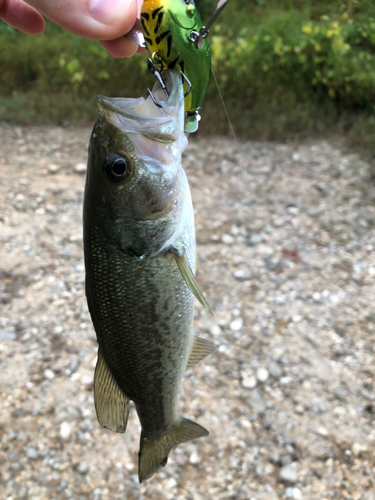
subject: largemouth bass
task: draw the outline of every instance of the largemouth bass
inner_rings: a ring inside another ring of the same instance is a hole
[[[111,99],[99,95],[99,119],[94,127],[90,141],[87,177],[84,200],[84,246],[86,273],[86,295],[99,346],[94,381],[94,397],[98,421],[104,427],[116,432],[125,432],[129,410],[129,400],[133,401],[142,427],[139,456],[139,481],[145,481],[167,462],[169,451],[181,443],[208,435],[208,431],[199,425],[178,415],[176,411],[177,396],[184,371],[212,351],[214,346],[193,334],[194,295],[209,309],[195,281],[195,237],[193,208],[187,179],[181,164],[181,153],[188,143],[184,131],[184,98],[181,78],[175,71],[167,70],[164,76],[171,94],[160,110],[148,99]],[[161,102],[164,94],[155,86],[153,91]]]

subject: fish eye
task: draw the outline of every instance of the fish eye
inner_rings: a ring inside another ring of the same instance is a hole
[[[111,153],[106,159],[105,168],[105,172],[108,178],[113,182],[118,183],[124,181],[129,175],[131,171],[131,164],[129,159],[125,156],[120,155],[115,153]]]

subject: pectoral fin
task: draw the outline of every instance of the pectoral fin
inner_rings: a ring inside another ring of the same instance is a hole
[[[190,368],[216,349],[216,346],[210,342],[200,337],[196,336],[194,338],[186,369]]]
[[[172,247],[171,251],[176,261],[178,267],[187,285],[190,290],[207,311],[213,316],[213,313],[209,305],[203,295],[195,279],[195,277],[185,256],[186,255],[180,253],[177,249]]]
[[[109,369],[99,349],[94,378],[94,396],[97,418],[101,426],[109,429],[115,432],[124,433],[126,429],[129,411],[128,404],[130,400],[120,388]]]

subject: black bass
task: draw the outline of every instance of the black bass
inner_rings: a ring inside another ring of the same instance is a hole
[[[193,334],[194,295],[210,310],[195,280],[195,236],[193,208],[187,179],[181,164],[181,154],[187,144],[184,128],[184,99],[181,78],[175,71],[167,70],[164,76],[171,94],[160,110],[149,100],[98,97],[100,115],[91,135],[84,203],[84,246],[86,273],[86,295],[99,346],[94,382],[94,394],[97,419],[102,426],[116,432],[126,432],[129,400],[133,400],[142,427],[139,456],[139,481],[144,481],[166,464],[169,452],[180,443],[208,435],[208,430],[176,414],[176,405],[180,382],[185,370],[213,350],[214,346]],[[153,91],[161,102],[164,94],[156,86]]]

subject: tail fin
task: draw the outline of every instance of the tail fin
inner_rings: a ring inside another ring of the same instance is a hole
[[[185,418],[179,417],[169,433],[156,440],[152,440],[146,437],[143,430],[141,434],[139,457],[139,479],[140,483],[150,478],[156,472],[167,463],[169,452],[180,444],[188,441],[209,435],[208,431],[199,425]]]

